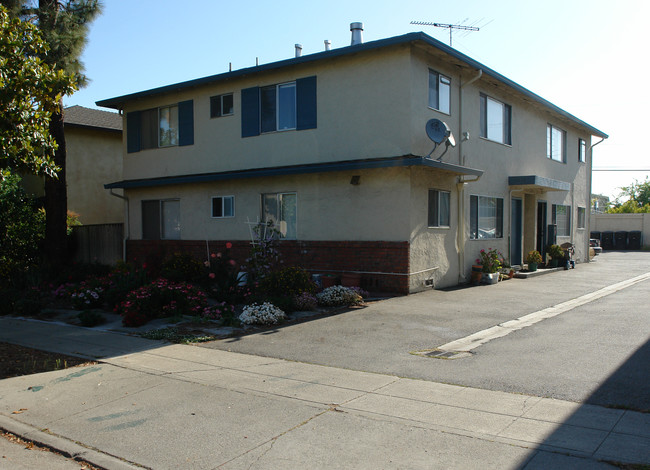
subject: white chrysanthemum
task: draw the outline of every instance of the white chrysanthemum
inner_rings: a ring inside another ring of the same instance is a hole
[[[244,324],[252,325],[253,324],[270,325],[275,324],[286,318],[285,312],[276,307],[272,303],[266,302],[260,305],[256,303],[244,307],[242,314],[239,316],[239,320]]]
[[[354,305],[358,304],[362,301],[362,297],[354,290],[337,284],[336,286],[328,287],[316,296],[319,304],[325,306],[333,306]]]

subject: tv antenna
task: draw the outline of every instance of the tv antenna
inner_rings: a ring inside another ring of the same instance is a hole
[[[481,30],[477,27],[471,26],[457,25],[447,24],[443,23],[431,22],[411,21],[410,24],[431,26],[449,29],[449,42],[450,48],[452,45],[452,32],[454,29],[468,31],[477,31]]]

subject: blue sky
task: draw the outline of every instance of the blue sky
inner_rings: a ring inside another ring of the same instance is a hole
[[[183,2],[168,0],[104,0],[103,14],[93,23],[83,58],[90,84],[65,100],[65,104],[92,107],[99,100],[227,71],[231,62],[233,70],[284,59],[294,57],[294,44],[302,43],[304,55],[324,50],[324,39],[330,39],[333,49],[350,44],[349,23],[364,22],[364,42],[421,30],[447,44],[449,40],[448,29],[411,25],[412,20],[480,26],[480,32],[453,33],[453,47],[499,72],[609,135],[609,139],[594,148],[594,168],[619,168],[650,169],[646,149],[639,141],[645,130],[650,98],[643,75],[645,50],[650,44],[645,24],[650,16],[650,2],[643,0],[547,0],[541,3],[522,0],[450,0],[352,1],[332,0],[321,2],[286,0],[282,2],[247,0],[238,1],[194,0]],[[594,172],[592,192],[616,197],[619,188],[635,180],[643,181],[650,172],[620,172]]]

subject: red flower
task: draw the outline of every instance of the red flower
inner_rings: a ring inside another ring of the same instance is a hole
[[[218,256],[214,253],[213,252],[210,256],[212,257],[210,258],[215,258]]]
[[[231,242],[227,242],[226,244],[226,248],[229,249],[233,248],[232,247],[232,243]]]
[[[209,273],[209,277],[210,279],[214,279],[216,277],[215,273]]]

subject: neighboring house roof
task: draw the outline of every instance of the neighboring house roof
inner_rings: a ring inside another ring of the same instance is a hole
[[[262,65],[219,74],[121,96],[96,102],[100,106],[117,109],[122,109],[125,103],[136,100],[153,96],[218,82],[300,64],[313,62],[386,47],[410,43],[416,43],[435,48],[447,54],[461,63],[474,69],[482,71],[484,77],[489,77],[515,90],[527,98],[546,107],[577,125],[586,129],[593,135],[604,138],[608,135],[560,108],[536,94],[468,56],[420,31],[403,35],[330,50]]]
[[[243,170],[165,177],[128,180],[103,185],[106,189],[121,188],[125,189],[168,185],[173,184],[201,183],[225,180],[245,179],[271,176],[305,174],[326,172],[384,168],[414,166],[421,166],[449,172],[454,174],[480,177],[484,172],[481,170],[443,162],[419,156],[408,155],[400,157],[381,158],[310,164],[296,165],[280,167]]]
[[[93,109],[80,106],[71,106],[64,109],[64,125],[69,126],[98,129],[117,132],[122,132],[122,117],[117,113]]]

